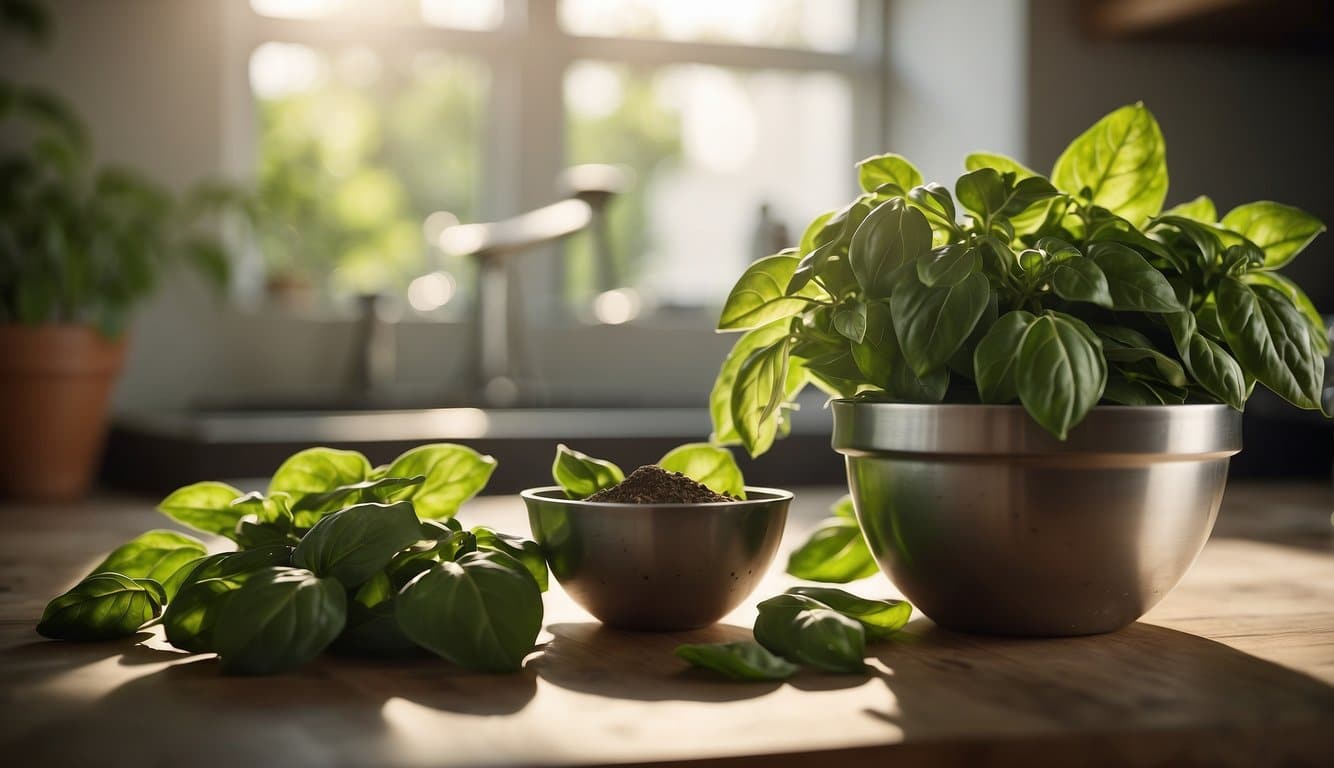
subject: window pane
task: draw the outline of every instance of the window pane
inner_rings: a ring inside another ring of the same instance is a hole
[[[661,305],[698,306],[719,304],[739,272],[752,258],[772,252],[776,243],[793,244],[807,221],[819,212],[845,203],[852,191],[852,101],[849,83],[838,74],[735,70],[699,65],[677,65],[643,73],[602,62],[577,62],[565,78],[568,150],[571,161],[625,164],[635,170],[636,181],[628,194],[613,201],[610,215],[612,251],[617,268],[611,284],[601,279],[590,244],[581,238],[570,242],[566,293],[585,307],[590,295],[623,285],[635,286],[647,302]],[[762,206],[767,208],[766,234],[757,238]]]
[[[842,51],[851,49],[856,41],[857,0],[561,0],[559,17],[563,28],[576,35],[629,37]]]
[[[398,24],[409,23],[460,29],[484,30],[497,28],[503,20],[504,0],[250,0],[251,8],[259,15],[279,18],[348,20],[367,23]]]
[[[429,236],[453,220],[476,220],[488,72],[476,61],[439,54],[422,54],[388,62],[366,48],[350,48],[330,53],[295,44],[267,43],[255,49],[249,65],[259,122],[260,190],[267,217],[284,224],[261,232],[261,245],[271,277],[296,278],[326,288],[335,297],[370,291],[405,292],[411,279],[440,266],[454,273],[467,266],[443,263]]]

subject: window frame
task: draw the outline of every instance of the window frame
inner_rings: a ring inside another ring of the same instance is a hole
[[[886,105],[889,99],[888,13],[885,0],[857,0],[857,35],[852,48],[844,52],[721,43],[576,35],[562,29],[557,0],[505,0],[501,24],[492,30],[471,30],[404,24],[366,25],[339,19],[298,19],[261,16],[245,1],[232,3],[234,34],[231,95],[233,120],[229,128],[227,162],[230,171],[246,179],[255,176],[258,145],[256,107],[249,84],[248,65],[253,51],[264,42],[294,42],[329,53],[353,41],[378,53],[399,55],[430,51],[476,58],[490,69],[490,86],[478,210],[487,221],[503,218],[553,202],[555,178],[566,165],[564,76],[571,65],[581,60],[598,60],[645,70],[677,64],[700,64],[739,69],[776,69],[797,72],[832,72],[848,78],[854,105],[851,145],[858,158],[878,152],[888,130]],[[515,273],[531,321],[571,320],[561,293],[549,288],[563,283],[558,258],[528,258]],[[654,323],[654,313],[647,313],[635,322]],[[848,192],[856,192],[849,173]]]

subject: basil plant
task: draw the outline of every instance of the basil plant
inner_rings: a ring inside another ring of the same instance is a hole
[[[1150,112],[1138,103],[1112,112],[1081,135],[1061,154],[1048,178],[1000,154],[971,154],[953,189],[927,182],[907,159],[890,153],[857,164],[862,194],[842,208],[821,214],[810,223],[797,246],[752,263],[740,277],[720,313],[719,331],[743,332],[720,369],[710,400],[715,443],[743,445],[752,456],[764,453],[783,432],[795,395],[809,383],[832,395],[919,403],[1020,403],[1041,426],[1062,440],[1098,403],[1128,405],[1224,403],[1240,411],[1257,381],[1298,407],[1318,410],[1328,341],[1320,315],[1299,287],[1279,272],[1326,227],[1297,208],[1263,200],[1239,206],[1220,217],[1207,196],[1164,210],[1168,181],[1163,135]]]

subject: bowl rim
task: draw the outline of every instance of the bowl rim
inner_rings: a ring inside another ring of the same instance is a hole
[[[549,485],[529,488],[520,491],[519,496],[526,501],[538,501],[576,507],[595,509],[622,509],[629,510],[672,509],[721,509],[769,504],[776,502],[789,502],[796,497],[794,492],[783,489],[760,486],[744,486],[749,498],[717,502],[638,503],[622,502],[600,502],[556,497],[545,495],[554,492],[565,493],[559,485]],[[767,494],[770,498],[750,498],[752,492]]]

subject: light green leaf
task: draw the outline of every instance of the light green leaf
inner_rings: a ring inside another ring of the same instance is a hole
[[[326,492],[336,488],[365,480],[371,471],[371,465],[363,455],[355,451],[316,447],[301,451],[288,458],[274,474],[269,486],[269,496],[279,491],[289,494],[294,505],[307,495]]]
[[[735,284],[724,304],[717,327],[721,331],[750,330],[799,313],[811,305],[808,299],[786,294],[800,260],[794,255],[779,254],[757,260],[749,266]],[[808,291],[813,286],[807,285],[801,290]]]
[[[158,510],[172,519],[195,529],[234,538],[237,523],[245,512],[232,506],[232,502],[243,495],[240,491],[224,483],[212,481],[204,481],[180,488],[172,493],[158,505]]]
[[[884,154],[866,158],[857,164],[859,183],[864,192],[872,193],[885,184],[894,184],[903,190],[908,190],[923,183],[922,174],[905,158],[896,154]]]
[[[800,586],[787,589],[787,594],[795,594],[816,600],[828,607],[860,623],[868,640],[882,639],[895,633],[907,624],[912,612],[912,606],[907,601],[888,599],[883,600],[863,598],[840,589],[827,587]]]
[[[1201,195],[1188,202],[1177,205],[1164,211],[1161,215],[1168,216],[1176,216],[1211,225],[1218,223],[1218,214],[1214,203],[1211,198]]]
[[[809,538],[789,555],[786,573],[801,579],[829,583],[845,583],[878,574],[878,568],[855,517],[836,515],[821,522]]]
[[[173,599],[179,582],[172,579],[181,569],[201,558],[207,551],[204,543],[194,538],[174,531],[164,530],[151,530],[118,547],[109,554],[91,573],[115,572],[131,578],[148,578],[162,584],[168,600]]]
[[[439,443],[420,446],[404,453],[392,462],[387,473],[388,477],[409,478],[421,475],[427,478],[422,484],[392,492],[386,499],[391,501],[411,500],[418,516],[425,518],[446,518],[454,516],[461,505],[484,489],[497,465],[497,461],[466,446],[449,443]]]
[[[1056,162],[1051,178],[1056,187],[1076,197],[1107,209],[1140,227],[1160,212],[1167,193],[1168,177],[1163,136],[1153,115],[1140,103],[1120,108],[1100,120],[1069,145]]]
[[[133,635],[144,623],[160,615],[166,598],[160,584],[150,579],[134,579],[119,573],[106,572],[93,574],[65,593],[52,600],[46,607],[36,629],[39,634],[52,639],[90,641],[107,640]]]
[[[723,362],[709,396],[709,409],[713,427],[711,442],[722,445],[739,444],[742,439],[737,432],[732,418],[731,399],[737,375],[742,365],[755,351],[768,346],[789,335],[789,324],[787,320],[781,320],[748,332],[739,338]],[[787,396],[793,396],[796,392],[788,392]]]
[[[669,471],[678,472],[708,487],[715,492],[745,499],[745,487],[743,475],[731,451],[727,449],[703,443],[690,443],[673,448],[657,462],[660,467]]]
[[[741,365],[732,389],[730,404],[733,424],[743,446],[753,458],[767,451],[775,438],[778,426],[777,409],[785,397],[790,357],[791,340],[785,336],[777,341],[752,353]]]
[[[569,448],[563,444],[558,444],[552,468],[552,477],[570,499],[584,499],[600,491],[613,486],[624,480],[624,474],[620,467],[609,461],[595,458]]]
[[[312,571],[317,576],[335,578],[349,589],[354,589],[385,568],[395,554],[419,540],[422,528],[410,502],[402,501],[391,504],[365,503],[334,512],[320,519],[298,544],[292,555],[292,565]]]
[[[1265,252],[1265,269],[1276,269],[1287,264],[1313,240],[1325,230],[1325,225],[1313,216],[1297,208],[1269,201],[1260,201],[1239,206],[1226,214],[1221,222],[1223,227],[1238,233],[1254,243]]]
[[[838,673],[856,673],[864,670],[865,633],[860,623],[841,614],[812,599],[798,595],[784,594],[765,600],[758,605],[759,614],[754,626],[755,639],[768,650],[790,660]]]

